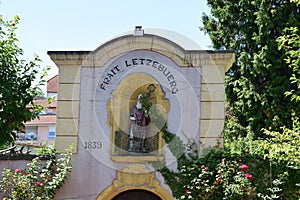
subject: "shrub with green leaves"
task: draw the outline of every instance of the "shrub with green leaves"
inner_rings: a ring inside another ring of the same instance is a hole
[[[240,165],[235,161],[230,161],[223,159],[216,167],[216,169],[209,170],[209,168],[204,165],[199,166],[195,165],[189,166],[183,166],[180,172],[184,178],[190,179],[184,187],[186,189],[185,194],[180,197],[180,199],[243,199],[252,195],[251,193],[252,189],[251,184],[252,175],[246,172],[249,166],[245,165]]]
[[[284,134],[272,134],[273,138],[262,140],[254,140],[250,133],[248,138],[231,139],[227,141],[224,150],[217,147],[213,148],[206,154],[201,157],[197,150],[186,152],[178,153],[178,147],[184,147],[183,143],[177,136],[173,135],[173,137],[178,139],[172,140],[173,144],[169,147],[173,155],[180,155],[177,160],[177,171],[170,170],[164,163],[158,167],[157,162],[155,167],[163,176],[166,184],[170,186],[173,196],[178,199],[237,199],[300,199],[300,170],[295,167],[297,162],[296,160],[298,151],[293,151],[299,148],[299,143],[295,135],[297,130],[299,130],[299,123],[294,123],[293,131],[289,129],[288,137]],[[288,141],[284,148],[290,149],[285,154],[281,151],[274,151],[273,147],[281,148],[284,141]],[[294,165],[292,166],[290,161],[293,161]]]
[[[42,161],[39,157],[34,158],[28,165],[28,168],[23,170],[19,169],[4,169],[2,172],[2,179],[0,182],[0,189],[3,191],[5,199],[15,200],[26,199],[40,199],[47,200],[53,199],[56,191],[61,188],[62,185],[67,178],[70,173],[72,168],[71,163],[71,151],[68,151],[68,153],[57,156],[54,148],[49,147],[48,153],[46,161]]]
[[[16,139],[16,132],[23,131],[25,122],[37,118],[40,112],[44,107],[40,105],[34,104],[33,100],[37,96],[41,96],[42,94],[41,88],[46,82],[45,77],[50,67],[41,68],[39,64],[40,60],[38,56],[35,55],[33,61],[29,61],[24,60],[24,52],[18,45],[18,40],[16,36],[17,26],[20,19],[17,15],[12,20],[8,21],[3,20],[2,15],[0,15],[0,148],[4,148],[8,146],[8,144]],[[31,109],[27,109],[29,105],[31,105]]]

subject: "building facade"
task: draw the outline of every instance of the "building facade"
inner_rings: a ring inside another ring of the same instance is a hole
[[[47,81],[47,99],[38,99],[34,100],[35,104],[41,105],[47,108],[39,114],[39,118],[29,121],[25,123],[25,128],[24,132],[20,132],[17,139],[16,144],[21,145],[27,144],[28,145],[35,146],[50,145],[54,145],[56,134],[56,113],[57,103],[58,81],[58,74]],[[48,106],[48,99],[50,98],[52,99],[50,104]]]
[[[177,159],[170,151],[163,139],[162,128],[167,126],[169,131],[177,136],[186,144],[192,139],[204,147],[224,144],[222,132],[224,120],[225,82],[224,75],[234,61],[234,53],[230,51],[209,51],[201,49],[190,40],[176,33],[159,30],[144,30],[138,26],[135,30],[117,37],[103,44],[93,51],[49,51],[48,54],[59,69],[59,84],[57,100],[56,149],[62,152],[72,144],[74,153],[72,158],[73,164],[72,174],[57,195],[57,199],[96,199],[103,200],[112,199],[116,200],[129,199],[158,199],[169,200],[173,199],[171,190],[165,183],[163,177],[152,167],[151,162],[164,162],[170,169],[176,169]]]

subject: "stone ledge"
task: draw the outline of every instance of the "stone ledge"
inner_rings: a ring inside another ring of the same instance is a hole
[[[165,159],[164,156],[154,156],[156,155],[150,156],[121,156],[114,155],[110,157],[113,161],[120,162],[141,162],[158,161],[163,161]]]

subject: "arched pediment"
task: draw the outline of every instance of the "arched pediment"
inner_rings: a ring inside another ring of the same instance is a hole
[[[93,66],[101,66],[111,59],[119,55],[131,51],[144,49],[143,50],[155,51],[154,52],[160,53],[168,57],[181,66],[187,65],[189,64],[188,60],[187,51],[181,47],[181,46],[174,42],[160,36],[149,34],[145,34],[141,37],[142,36],[127,35],[116,38],[109,41],[100,46],[91,53],[93,56]]]
[[[235,60],[234,51],[230,50],[222,50],[218,51],[208,50],[204,50],[195,42],[183,35],[172,31],[161,29],[154,29],[151,31],[145,28],[145,34],[140,35],[136,35],[132,32],[128,32],[120,35],[104,43],[92,51],[47,51],[51,58],[58,66],[68,64],[85,66],[102,67],[110,60],[124,53],[137,50],[147,50],[159,53],[171,59],[179,66],[193,66],[198,67],[204,65],[220,65],[225,66],[225,71],[227,71]]]

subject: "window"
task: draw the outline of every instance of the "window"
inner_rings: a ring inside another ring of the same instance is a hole
[[[37,139],[37,128],[35,127],[26,127],[25,134],[25,140],[29,140],[36,141]]]
[[[48,109],[47,112],[48,116],[49,115],[55,114],[54,113],[52,109]]]
[[[55,140],[56,135],[55,130],[55,126],[49,126],[48,139],[49,140]]]
[[[49,132],[48,135],[48,140],[54,140],[56,135],[55,132]]]

